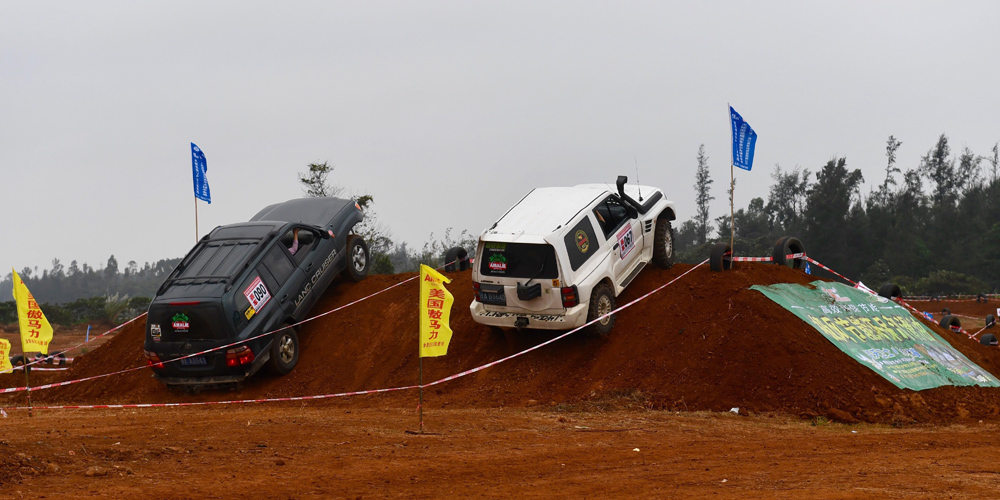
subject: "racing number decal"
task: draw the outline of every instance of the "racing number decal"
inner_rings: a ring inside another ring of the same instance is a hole
[[[633,248],[634,244],[633,234],[631,224],[627,224],[617,235],[617,237],[620,249],[620,258],[624,259]]]
[[[251,307],[255,313],[260,311],[271,298],[271,295],[264,284],[258,276],[243,293],[249,302]],[[248,317],[248,318],[253,315],[251,312]]]

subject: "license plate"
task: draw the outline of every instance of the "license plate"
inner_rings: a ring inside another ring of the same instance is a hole
[[[482,291],[480,293],[480,298],[482,303],[492,305],[506,306],[506,294],[502,291],[498,292]]]
[[[197,356],[195,357],[185,358],[180,360],[180,364],[183,366],[207,366],[207,358],[203,356]]]

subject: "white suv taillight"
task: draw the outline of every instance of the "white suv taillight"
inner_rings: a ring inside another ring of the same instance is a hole
[[[579,297],[576,285],[569,287],[562,287],[561,292],[563,307],[568,308],[574,307],[579,304]]]

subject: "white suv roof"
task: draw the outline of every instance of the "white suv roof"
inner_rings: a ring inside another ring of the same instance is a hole
[[[603,184],[585,184],[571,187],[547,187],[534,189],[507,212],[490,228],[483,233],[483,239],[516,242],[543,242],[543,238],[550,235],[572,220],[574,216],[598,199],[614,192],[614,187]],[[625,190],[629,196],[637,197],[640,187],[633,185],[626,185]],[[651,194],[659,189],[641,185],[641,192]]]

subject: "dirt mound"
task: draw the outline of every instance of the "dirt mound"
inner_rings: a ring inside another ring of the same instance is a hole
[[[917,392],[901,390],[847,356],[808,325],[748,286],[756,284],[808,283],[816,278],[787,268],[766,264],[741,263],[728,273],[713,273],[703,267],[620,314],[612,334],[597,340],[580,333],[476,374],[430,388],[424,398],[428,407],[557,404],[597,405],[621,398],[652,408],[725,411],[738,406],[741,413],[781,412],[809,417],[824,416],[837,420],[892,423],[964,421],[970,419],[1000,420],[1000,389],[947,387]],[[296,370],[281,379],[258,374],[238,392],[210,392],[194,395],[169,391],[145,370],[35,393],[38,404],[58,402],[96,403],[201,401],[311,395],[411,385],[417,383],[417,280],[412,281],[360,303],[301,326],[302,355]],[[500,336],[473,322],[467,308],[472,299],[470,272],[449,273],[455,304],[452,314],[453,340],[447,357],[424,359],[424,381],[431,381],[510,355],[554,337],[556,333],[536,331],[508,332]],[[64,377],[74,379],[142,365],[143,324],[127,327],[111,341],[82,358]],[[336,281],[313,311],[326,311],[399,282],[413,275],[372,276],[358,285]],[[932,327],[974,362],[994,374],[1000,374],[1000,351]],[[619,299],[619,305],[638,297],[691,268],[680,264],[669,270],[646,269]],[[384,395],[338,399],[328,404],[415,406],[415,390]]]
[[[954,302],[926,301],[906,301],[912,306],[919,310],[932,313],[936,319],[940,319],[944,308],[949,309],[952,314],[971,316],[983,319],[988,315],[992,314],[995,318],[999,315],[997,309],[1000,308],[1000,302],[996,299],[992,299],[987,302],[977,302],[973,300]]]

